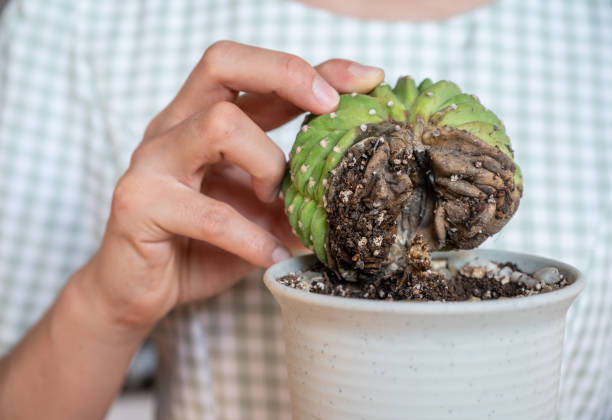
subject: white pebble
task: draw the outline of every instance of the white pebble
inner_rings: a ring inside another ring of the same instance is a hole
[[[555,284],[560,282],[560,273],[556,267],[545,267],[533,273],[533,277],[538,280],[550,285],[551,284]]]
[[[447,263],[449,268],[457,271],[469,263],[471,263],[478,258],[475,254],[469,251],[456,251],[449,256]]]

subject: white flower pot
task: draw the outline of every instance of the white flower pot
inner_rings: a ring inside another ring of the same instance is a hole
[[[264,280],[282,309],[293,420],[377,419],[458,420],[502,419],[515,420],[550,420],[555,419],[566,311],[584,286],[584,280],[575,268],[557,261],[524,254],[476,249],[476,254],[494,261],[514,263],[528,273],[547,266],[557,267],[573,283],[559,290],[534,296],[476,302],[388,302],[320,295],[290,288],[277,282],[275,278],[307,268],[314,260],[313,256],[303,256],[276,264],[266,271]]]

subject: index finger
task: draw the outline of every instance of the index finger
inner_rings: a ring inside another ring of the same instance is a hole
[[[208,48],[200,61],[196,66],[175,98],[163,112],[169,115],[175,124],[193,114],[206,108],[216,102],[223,101],[233,101],[240,91],[264,94],[274,93],[304,110],[319,114],[331,112],[338,106],[339,94],[313,67],[304,60],[292,54],[226,41],[219,41]]]

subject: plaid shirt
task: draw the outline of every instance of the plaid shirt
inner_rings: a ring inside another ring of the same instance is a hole
[[[612,267],[612,39],[612,4],[608,1],[549,1],[503,0],[445,21],[418,23],[353,19],[285,0],[131,0],[80,1],[14,0],[5,7],[0,26],[0,353],[6,353],[49,306],[68,277],[91,257],[102,237],[114,184],[127,166],[131,152],[140,141],[145,125],[174,95],[207,46],[222,38],[295,53],[314,63],[338,56],[384,67],[391,83],[401,74],[454,80],[466,91],[475,93],[504,120],[525,177],[525,192],[517,214],[502,232],[486,242],[485,246],[547,255],[577,265],[589,279],[587,288],[569,312],[560,399],[560,418],[570,420],[612,420],[612,285],[608,280]],[[289,419],[289,405],[279,311],[257,273],[216,298],[177,309],[161,322],[154,334],[159,354],[159,417],[165,419]],[[295,137],[298,121],[270,133],[286,151]]]

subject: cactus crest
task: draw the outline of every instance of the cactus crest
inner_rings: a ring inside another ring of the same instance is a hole
[[[287,174],[282,187],[289,222],[304,245],[314,250],[320,260],[348,280],[402,268],[403,254],[416,234],[422,235],[430,249],[463,249],[475,247],[502,228],[516,211],[522,194],[522,178],[503,125],[494,113],[482,106],[476,96],[463,93],[453,82],[424,80],[418,87],[410,77],[401,77],[393,89],[383,83],[368,94],[342,94],[338,109],[332,113],[318,116],[307,116],[293,146]]]

